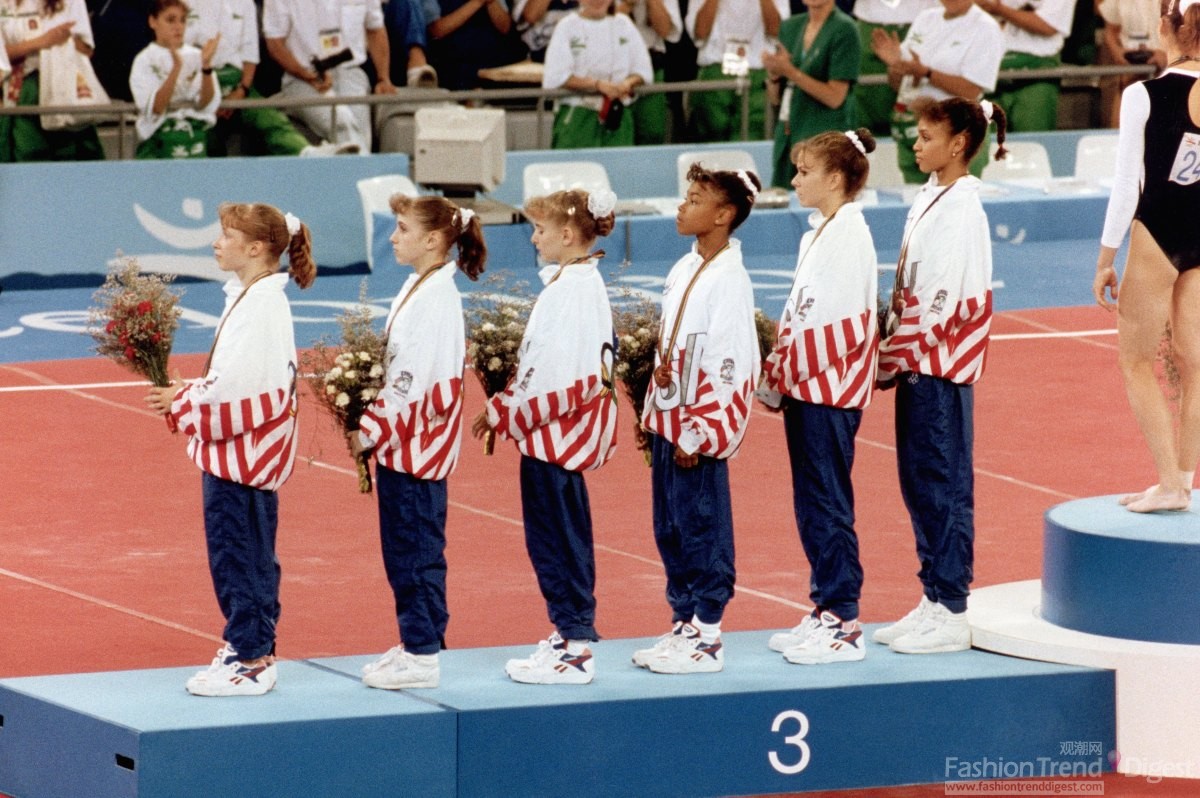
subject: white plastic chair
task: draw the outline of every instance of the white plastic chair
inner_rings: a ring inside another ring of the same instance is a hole
[[[738,149],[720,150],[709,150],[687,151],[680,154],[677,159],[678,197],[684,197],[687,193],[689,185],[686,175],[690,167],[697,162],[707,169],[735,171],[741,169],[758,174],[759,170],[751,154],[747,151]],[[764,184],[770,182],[759,175]]]
[[[1114,177],[1117,154],[1118,134],[1089,134],[1081,136],[1077,144],[1074,171],[1074,177],[1097,182],[1110,180]]]
[[[418,191],[411,179],[402,175],[382,175],[359,180],[356,185],[363,209],[366,247],[366,258],[369,270],[373,270],[374,213],[390,214],[390,197],[398,193],[413,197],[418,196]]]
[[[867,156],[870,166],[866,186],[873,189],[904,186],[905,182],[903,173],[900,169],[897,158],[898,146],[894,140],[888,139],[878,139],[876,143],[876,149]]]
[[[525,201],[533,197],[546,195],[558,191],[572,189],[580,189],[591,192],[603,189],[611,190],[610,183],[606,169],[602,164],[592,161],[561,161],[557,162],[539,162],[526,165],[523,171],[523,197]]]
[[[993,141],[989,147],[989,162],[984,168],[982,175],[983,181],[996,181],[1029,184],[1045,183],[1053,179],[1048,153],[1043,144],[1031,141],[1012,141],[1004,143],[1008,154],[1003,160],[997,161],[993,159],[998,145]]]

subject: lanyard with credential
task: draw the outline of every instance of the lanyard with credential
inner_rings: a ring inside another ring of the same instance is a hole
[[[905,277],[908,249],[912,235],[917,226],[924,217],[954,185],[957,180],[944,187],[921,213],[905,233],[897,262],[896,277],[889,303],[889,316],[894,315],[896,320],[895,325],[888,324],[888,328],[884,331],[884,338],[894,333],[899,324],[900,306],[900,300]],[[887,323],[884,319],[880,323]]]
[[[271,276],[274,272],[266,272],[256,277],[245,286],[221,321],[216,333],[202,372],[202,379],[207,377],[223,327],[237,306],[242,300],[253,285],[265,277]]]
[[[660,365],[654,372],[655,383],[661,388],[667,388],[671,383],[671,363],[679,330],[689,296],[700,276],[711,262],[730,247],[728,242],[709,258],[703,260],[686,287],[685,291],[677,310],[671,334],[666,347],[660,349]],[[660,343],[662,338],[660,327]]]

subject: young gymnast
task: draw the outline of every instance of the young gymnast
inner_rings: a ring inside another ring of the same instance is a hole
[[[1131,85],[1122,95],[1117,169],[1104,225],[1094,284],[1094,294],[1099,305],[1118,312],[1119,359],[1130,405],[1153,458],[1159,483],[1143,491],[1123,497],[1120,503],[1133,512],[1188,511],[1200,449],[1200,267],[1200,241],[1193,228],[1200,202],[1200,108],[1200,4],[1195,0],[1167,0],[1160,23],[1160,38],[1168,50],[1169,68],[1157,78]],[[1176,430],[1169,403],[1160,388],[1154,371],[1159,345],[1168,322],[1172,330],[1171,347],[1180,375],[1179,424]],[[1132,223],[1130,250],[1119,288],[1114,264],[1116,253]]]
[[[634,652],[633,663],[658,673],[720,672],[724,659],[719,629],[726,605],[732,597],[735,578],[733,527],[727,460],[736,453],[744,435],[760,367],[751,282],[742,262],[741,243],[730,236],[748,216],[762,184],[756,175],[745,171],[710,171],[694,163],[687,176],[691,184],[675,218],[679,234],[696,237],[692,250],[675,264],[664,285],[662,325],[654,372],[643,414],[639,448],[651,448],[654,535],[667,576],[666,598],[671,608],[673,628],[650,648]]]
[[[446,480],[456,465],[460,445],[465,337],[462,303],[454,278],[458,270],[474,281],[484,270],[487,253],[479,221],[472,212],[437,196],[409,197],[397,194],[389,202],[398,222],[391,239],[397,263],[411,265],[413,271],[394,299],[386,325],[387,349],[386,384],[348,438],[355,454],[372,450],[376,459],[376,485],[384,566],[394,598],[401,643],[364,668],[363,682],[370,687],[389,689],[437,687],[440,679],[439,657],[449,618],[446,601],[445,525],[447,505]]]
[[[279,609],[280,566],[275,554],[279,489],[292,473],[299,403],[296,391],[297,360],[291,314],[284,290],[289,274],[279,272],[281,254],[287,250],[290,274],[301,288],[307,288],[316,277],[308,226],[268,205],[224,203],[218,208],[222,232],[213,247],[219,269],[234,275],[225,285],[226,304],[200,379],[151,390],[144,401],[188,437],[187,453],[201,470],[205,529],[210,569],[218,602],[226,621],[223,645],[207,670],[200,671],[186,682],[188,693],[201,696],[262,695],[276,686],[275,646]]]
[[[857,620],[863,575],[854,525],[854,497],[851,478],[856,436],[864,409],[871,401],[878,341],[877,306],[877,260],[872,238],[856,198],[866,183],[869,167],[867,154],[875,149],[875,140],[866,128],[854,131],[822,133],[796,145],[791,153],[796,172],[792,182],[801,205],[815,209],[801,243],[795,275],[778,329],[778,340],[764,367],[764,385],[759,394],[768,406],[782,407],[792,475],[794,512],[801,542],[811,570],[810,595],[815,610],[790,631],[773,634],[768,645],[794,664],[816,664],[862,660],[866,646]]]
[[[533,244],[548,265],[539,273],[545,285],[533,308],[522,340],[516,377],[507,390],[492,397],[471,428],[477,439],[492,429],[515,442],[521,454],[520,479],[526,546],[555,630],[528,658],[508,660],[505,671],[513,681],[534,684],[587,684],[594,678],[594,663],[589,643],[599,639],[595,626],[595,561],[590,506],[583,472],[603,466],[615,451],[617,403],[613,389],[614,343],[612,316],[605,286],[597,267],[603,251],[593,252],[595,241],[613,230],[615,195],[570,189],[527,201],[524,212],[534,222]]]
[[[895,423],[900,486],[915,536],[923,593],[919,606],[897,623],[874,632],[872,639],[902,653],[925,654],[964,650],[971,646],[971,632],[966,613],[970,582],[973,577],[974,513],[973,450],[973,386],[984,370],[992,312],[990,228],[979,198],[980,181],[969,173],[968,164],[980,148],[990,122],[997,124],[998,158],[1004,157],[1005,117],[1001,108],[954,97],[938,101],[926,101],[915,106],[918,136],[914,148],[917,166],[929,176],[908,214],[895,282],[879,352],[878,379],[884,387],[896,386]]]

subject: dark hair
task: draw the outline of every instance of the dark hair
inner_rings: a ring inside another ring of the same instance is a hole
[[[918,119],[925,119],[936,124],[947,123],[953,136],[964,132],[967,137],[966,147],[964,151],[965,160],[968,164],[976,155],[986,135],[988,123],[980,103],[959,97],[952,97],[939,101],[933,101],[926,98],[919,99],[913,103],[912,110]],[[997,104],[992,103],[993,112],[991,122],[996,125],[998,146],[994,160],[1002,160],[1008,151],[1003,146],[1006,138],[1007,120],[1004,110]]]
[[[148,14],[149,17],[155,18],[171,7],[177,7],[181,8],[186,16],[191,10],[184,0],[152,0]]]
[[[1200,45],[1200,6],[1192,5],[1184,14],[1179,11],[1180,0],[1162,0],[1160,5],[1161,16],[1166,18],[1170,24],[1172,33],[1182,52],[1186,54],[1194,53]]]
[[[707,170],[697,161],[689,169],[686,175],[688,181],[708,186],[721,194],[725,202],[734,208],[735,216],[730,226],[730,232],[734,231],[748,218],[758,192],[762,187],[761,181],[753,171]],[[747,179],[753,187],[753,191],[747,184]],[[742,179],[742,174],[746,175],[746,180]]]
[[[487,251],[479,218],[473,215],[465,225],[460,207],[442,197],[430,195],[412,197],[402,194],[393,194],[388,201],[394,214],[410,214],[423,229],[441,233],[449,245],[457,246],[458,252],[457,264],[459,268],[470,280],[475,281],[485,270]]]
[[[225,202],[218,207],[221,226],[239,230],[251,240],[264,242],[273,258],[279,259],[286,249],[289,261],[289,274],[302,290],[308,287],[316,280],[317,266],[311,257],[311,238],[308,226],[300,222],[296,235],[289,235],[287,227],[287,222],[283,213],[273,206],[261,203],[237,203]]]
[[[571,225],[577,230],[585,241],[591,241],[610,234],[615,226],[615,216],[611,212],[604,217],[596,218],[588,208],[589,193],[580,189],[569,189],[544,196],[531,198],[525,203],[524,211],[529,218],[547,220],[556,224]]]
[[[809,153],[821,160],[828,170],[843,174],[846,197],[855,197],[866,184],[869,170],[869,162],[866,154],[876,150],[876,141],[868,129],[860,127],[853,132],[865,152],[861,150],[847,132],[826,131],[794,145],[790,154],[792,163],[798,165],[800,158]]]

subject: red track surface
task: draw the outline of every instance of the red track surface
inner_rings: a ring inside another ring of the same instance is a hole
[[[4,473],[0,549],[0,677],[206,664],[223,629],[205,565],[198,470],[185,458],[184,442],[141,406],[141,387],[0,392],[0,473]],[[1115,363],[1115,335],[1005,339],[1006,335],[1111,329],[1115,320],[1097,308],[1012,312],[997,317],[987,373],[976,389],[976,587],[1040,576],[1042,513],[1063,500],[1142,487],[1153,481],[1151,467],[1126,404]],[[278,551],[283,570],[279,656],[301,658],[381,652],[397,642],[392,603],[379,558],[374,497],[357,494],[343,442],[306,395],[295,475],[282,490]],[[448,550],[451,647],[534,643],[550,629],[524,549],[514,449],[502,443],[490,459],[468,438],[449,486]],[[759,409],[732,469],[739,591],[725,618],[730,631],[793,626],[807,601],[807,569],[792,520],[789,476],[781,420]],[[631,412],[620,422],[624,442],[614,461],[588,477],[597,541],[599,629],[605,637],[650,636],[667,627],[662,571],[651,535],[649,471],[627,441]],[[919,599],[912,539],[895,474],[890,392],[868,408],[858,440],[855,484],[864,570],[863,621],[898,618]],[[0,366],[0,387],[129,381],[131,376],[96,358]],[[1109,776],[1107,795],[1191,795],[1196,783],[1147,785],[1146,780]],[[938,786],[871,792],[891,796],[942,795]],[[185,376],[199,369],[200,356],[187,356],[176,363]],[[474,381],[468,394],[468,418],[482,400]]]

